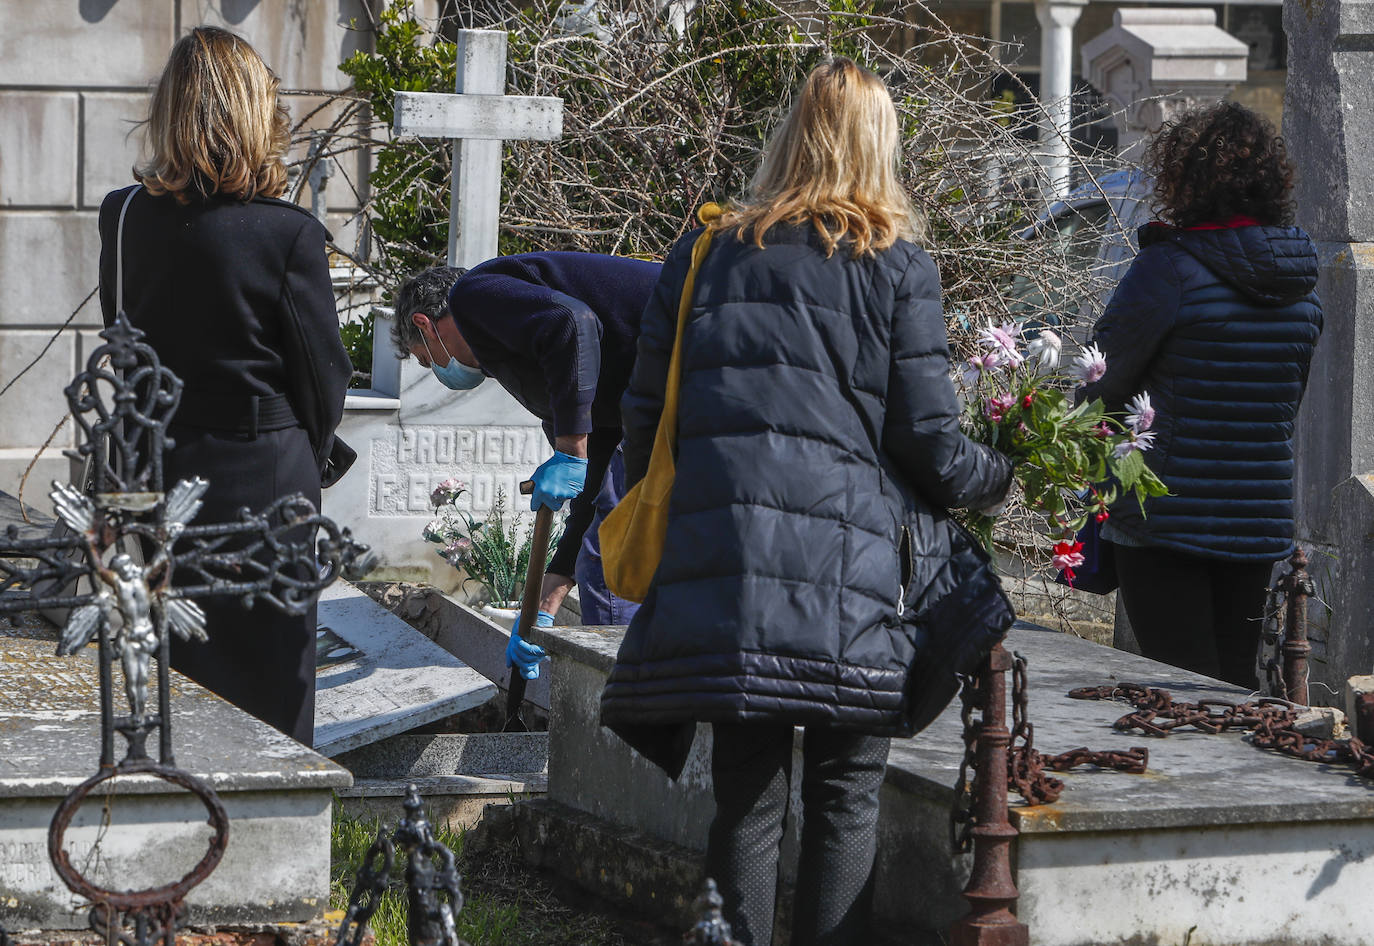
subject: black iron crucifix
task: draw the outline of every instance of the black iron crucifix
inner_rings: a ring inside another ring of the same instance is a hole
[[[171,738],[169,667],[170,633],[186,639],[205,639],[204,615],[193,598],[229,596],[301,615],[343,571],[367,571],[370,552],[298,494],[281,498],[259,512],[242,509],[236,522],[192,524],[209,484],[198,476],[162,489],[162,452],[172,444],[165,430],[179,403],[182,384],[121,313],[64,394],[83,435],[81,445],[69,455],[88,470],[83,489],[54,483],[51,499],[68,534],[22,540],[13,525],[0,540],[0,612],[69,608],[58,649],[59,655],[73,654],[98,639],[102,735],[100,770],[63,800],[49,829],[49,852],[58,873],[70,889],[92,901],[92,926],[132,946],[160,941],[172,946],[187,892],[211,873],[222,855],[229,827],[223,808],[211,787],[175,766]],[[68,823],[90,791],[109,778],[145,772],[189,789],[205,803],[216,834],[203,860],[179,882],[144,891],[111,891],[96,887],[72,867],[62,842]],[[128,715],[114,713],[113,663],[121,662]],[[160,756],[155,762],[146,751],[147,737],[158,732]],[[124,759],[115,763],[114,732],[128,741]],[[147,705],[154,656],[156,660],[156,708]]]

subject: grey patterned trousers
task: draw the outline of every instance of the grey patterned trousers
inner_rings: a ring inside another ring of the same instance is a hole
[[[879,792],[884,776],[890,739],[812,725],[805,728],[801,790],[802,824],[791,942],[794,946],[846,946],[866,942],[871,908]],[[716,880],[725,903],[724,911],[741,946],[772,946],[780,845],[789,811],[794,728],[788,725],[717,723],[713,725],[712,766],[716,814],[710,830],[706,872]]]

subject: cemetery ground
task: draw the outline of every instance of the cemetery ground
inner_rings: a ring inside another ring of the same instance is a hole
[[[518,842],[497,807],[493,807],[491,817],[472,829],[456,832],[443,827],[435,834],[457,854],[466,902],[457,922],[459,936],[470,946],[665,946],[681,942],[681,931],[645,920],[571,887],[554,874],[526,867],[518,851]],[[330,910],[345,910],[356,873],[381,824],[379,819],[353,817],[337,809],[332,837]],[[397,864],[391,891],[385,896],[370,925],[378,946],[405,946],[407,940],[402,868]]]

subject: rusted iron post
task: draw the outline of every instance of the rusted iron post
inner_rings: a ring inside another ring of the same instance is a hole
[[[978,691],[982,717],[978,727],[973,812],[976,823],[972,830],[974,854],[971,876],[963,892],[971,911],[951,929],[951,946],[1029,946],[1028,926],[1018,922],[1011,910],[1020,894],[1010,874],[1010,844],[1019,833],[1008,820],[1007,754],[1011,736],[1006,723],[1006,674],[1013,666],[1012,656],[999,644],[994,647],[980,676]]]
[[[1289,559],[1290,571],[1279,582],[1279,588],[1285,594],[1286,612],[1284,635],[1280,648],[1283,662],[1282,675],[1288,700],[1304,706],[1309,704],[1308,671],[1308,658],[1312,648],[1308,640],[1307,617],[1307,601],[1315,589],[1311,578],[1306,570],[1308,560],[1302,548],[1297,546]]]
[[[1354,700],[1354,718],[1350,722],[1358,739],[1369,745],[1374,745],[1374,693],[1359,693]]]

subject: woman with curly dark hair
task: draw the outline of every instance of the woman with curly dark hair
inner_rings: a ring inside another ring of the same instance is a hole
[[[1293,169],[1280,138],[1265,118],[1230,102],[1187,112],[1161,131],[1146,152],[1160,220],[1140,229],[1138,255],[1094,328],[1094,342],[1106,357],[1106,373],[1079,391],[1080,399],[1102,398],[1110,411],[1128,410],[1134,428],[1154,444],[1142,455],[1171,491],[1140,506],[1125,498],[1114,505],[1102,532],[1115,546],[1120,595],[1143,654],[1149,657],[1253,689],[1265,591],[1273,563],[1293,551],[1293,425],[1322,323],[1315,247],[1306,233],[1292,224]]]

